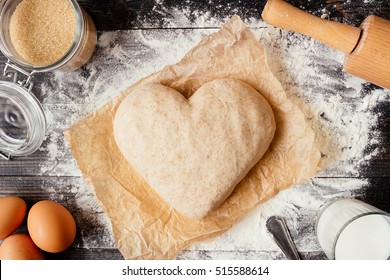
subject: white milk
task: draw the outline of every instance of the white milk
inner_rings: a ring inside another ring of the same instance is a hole
[[[389,258],[390,254],[390,223],[381,215],[373,214],[358,218],[345,227],[345,228],[341,233],[337,241],[335,248],[335,259],[354,260],[385,260]]]
[[[390,256],[390,215],[377,208],[356,199],[348,198],[343,198],[331,201],[324,205],[319,213],[317,220],[316,229],[318,240],[328,259],[380,259],[387,260]]]

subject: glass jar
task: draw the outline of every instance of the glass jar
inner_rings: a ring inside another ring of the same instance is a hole
[[[11,18],[17,7],[24,0],[0,0],[0,50],[8,60],[5,65],[4,75],[9,81],[0,81],[0,156],[8,159],[12,156],[22,156],[30,154],[37,150],[43,142],[46,132],[46,121],[44,112],[40,103],[35,96],[31,93],[32,85],[32,78],[35,73],[45,72],[57,70],[62,71],[72,71],[78,69],[89,60],[96,46],[97,36],[95,25],[89,15],[81,8],[76,0],[63,0],[69,2],[75,17],[75,35],[71,44],[67,52],[59,59],[47,65],[35,65],[22,57],[17,51],[11,40],[10,29]],[[34,17],[33,13],[28,16]]]
[[[16,8],[23,0],[0,0],[0,50],[10,61],[28,71],[35,72],[44,72],[56,70],[66,71],[70,71],[78,69],[90,59],[97,41],[96,29],[92,20],[88,14],[81,8],[76,0],[68,0],[74,12],[76,20],[76,33],[71,46],[68,51],[63,57],[51,64],[45,65],[44,66],[31,64],[20,56],[15,49],[12,43],[10,33],[10,26],[11,18]]]
[[[21,156],[31,154],[39,148],[45,137],[46,125],[46,119],[42,108],[39,102],[33,94],[29,91],[20,87],[15,82],[0,81],[0,155],[9,160],[11,156]]]
[[[372,259],[383,260],[390,259],[390,214],[383,211],[358,199],[341,197],[333,199],[322,206],[317,216],[315,228],[318,240],[328,259],[367,260],[374,260]]]

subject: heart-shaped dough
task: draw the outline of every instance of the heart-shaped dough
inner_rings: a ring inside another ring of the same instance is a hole
[[[236,186],[265,153],[273,138],[275,131],[275,121],[272,109],[263,96],[248,84],[235,79],[221,79],[204,84],[188,99],[174,89],[158,84],[149,84],[139,88],[125,98],[118,107],[114,122],[114,135],[116,143],[124,157],[130,164],[167,203],[187,217],[198,219],[204,217],[212,210],[220,205],[232,192]]]

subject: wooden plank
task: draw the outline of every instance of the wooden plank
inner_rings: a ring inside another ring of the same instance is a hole
[[[203,250],[195,251],[191,251],[185,250],[175,259],[180,260],[285,260],[287,259],[281,251],[214,251]],[[120,252],[114,249],[90,249],[72,248],[64,252],[56,254],[45,253],[45,259],[52,260],[66,260],[70,259],[75,260],[123,260],[123,257]],[[305,260],[320,260],[327,259],[323,252],[309,252],[307,253],[300,253],[301,258]]]
[[[237,250],[233,251],[210,251],[206,250],[192,251],[185,250],[176,258],[179,260],[287,260],[286,256],[280,251],[261,251],[249,250],[241,251]],[[305,260],[321,260],[326,259],[325,254],[321,251],[317,252],[308,252],[300,253],[300,257]]]
[[[368,183],[367,186],[354,192],[353,191],[353,196],[366,202],[386,212],[390,213],[390,194],[389,179],[385,177],[380,178],[372,178],[368,179]]]
[[[123,260],[121,253],[117,249],[95,248],[89,248],[91,249],[83,248],[71,248],[63,252],[54,254],[46,253],[44,255],[45,259],[50,260],[106,260]]]
[[[246,22],[254,27],[260,24],[260,15],[265,4],[266,0],[262,0],[258,1],[254,0],[245,1],[225,0],[210,1],[206,0],[190,1],[182,1],[166,0],[162,1],[150,0],[143,1],[135,0],[113,0],[107,1],[79,0],[80,5],[86,9],[95,22],[99,30],[109,30],[143,28],[165,28],[174,26],[178,28],[199,27],[219,27],[218,22],[214,19],[225,19],[235,14],[241,16]],[[384,0],[371,1],[359,0],[352,1],[338,0],[306,1],[308,0],[287,0],[292,4],[310,13],[336,21],[358,26],[370,14],[375,14],[385,18],[390,19],[390,5],[388,1]]]
[[[81,177],[51,177],[37,176],[35,177],[1,177],[0,184],[0,196],[10,196],[15,195],[23,198],[26,202],[29,210],[33,204],[39,201],[47,199],[55,201],[66,207],[71,213],[76,221],[77,229],[77,235],[72,247],[77,248],[85,248],[92,249],[97,248],[112,249],[116,248],[109,219],[103,211],[89,187]],[[25,220],[20,231],[27,232]]]
[[[390,2],[385,0],[373,1],[358,0],[356,1],[330,0],[327,0],[325,9],[329,19],[336,21],[343,22],[355,26],[359,26],[368,15],[374,14],[384,18],[390,20]]]
[[[109,30],[143,28],[165,28],[174,26],[178,28],[199,27],[219,27],[214,20],[210,21],[207,19],[216,18],[226,18],[238,13],[243,19],[260,18],[260,11],[263,1],[250,0],[246,1],[222,0],[210,1],[206,0],[194,1],[175,1],[169,0],[161,1],[145,0],[147,1],[132,0],[122,1],[118,0],[114,1],[104,1],[80,0],[79,2],[88,12],[91,16],[99,30]],[[202,16],[203,20],[199,21]]]
[[[390,211],[390,190],[387,178],[378,178],[369,180],[344,178],[318,178],[282,193],[268,202],[268,206],[259,207],[247,216],[248,222],[244,221],[211,244],[204,242],[190,248],[178,256],[179,259],[206,259],[210,258],[221,259],[241,258],[246,259],[284,259],[283,254],[275,249],[271,239],[266,233],[263,224],[268,215],[282,215],[287,219],[290,231],[299,251],[307,258],[323,258],[320,248],[316,240],[314,225],[319,207],[328,200],[335,197],[357,197],[384,210]],[[76,220],[77,228],[76,240],[70,249],[59,255],[52,255],[48,254],[47,258],[106,259],[118,259],[120,255],[116,248],[109,220],[92,193],[82,178],[72,177],[38,177],[2,177],[0,181],[0,196],[9,195],[17,195],[25,199],[29,208],[37,201],[47,199],[54,200],[68,208]],[[24,222],[20,232],[26,232],[26,223]],[[259,220],[258,215],[267,215]],[[255,231],[250,234],[246,230]]]

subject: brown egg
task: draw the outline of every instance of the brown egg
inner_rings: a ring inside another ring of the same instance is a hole
[[[65,250],[73,243],[76,233],[76,224],[74,219],[70,212],[63,206],[53,201],[47,200],[43,200],[33,205],[29,212],[27,220],[27,225],[29,233],[32,239],[37,246],[46,252],[57,253]]]
[[[28,234],[18,233],[20,234],[14,234],[6,238],[3,242],[0,247],[0,260],[43,260],[44,256],[42,252],[34,243]]]
[[[23,221],[26,214],[27,208],[25,201],[21,198],[16,196],[9,196],[7,197],[1,197],[0,200],[0,239],[3,239],[13,233],[20,226]]]

